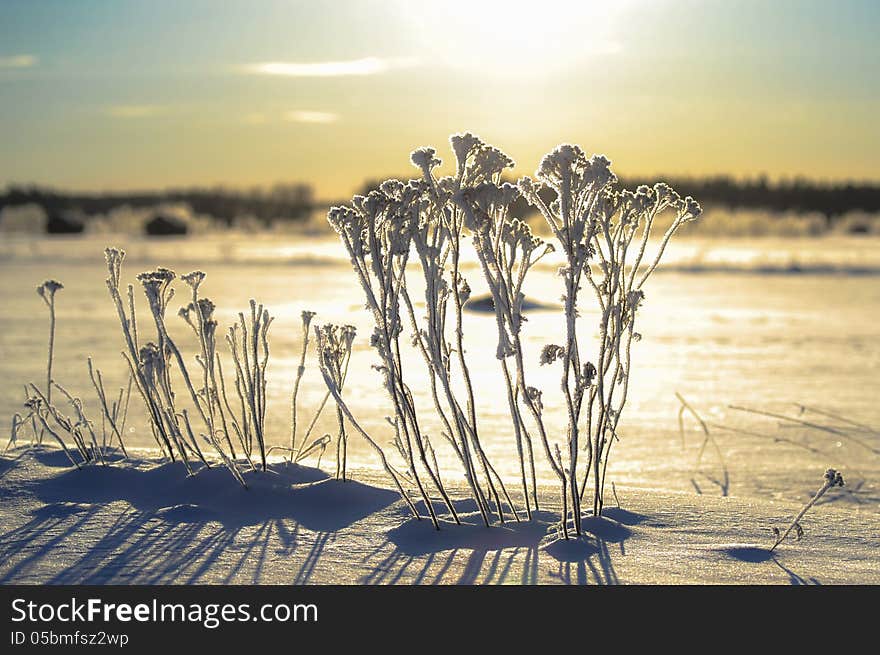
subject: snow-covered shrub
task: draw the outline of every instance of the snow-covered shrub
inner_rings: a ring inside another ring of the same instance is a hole
[[[266,397],[267,386],[266,373],[269,357],[268,330],[273,319],[262,305],[257,306],[256,300],[250,299],[250,314],[239,313],[239,322],[230,327],[226,339],[232,356],[235,369],[235,389],[238,396],[241,410],[237,423],[240,427],[241,441],[246,455],[250,460],[256,441],[263,471],[267,469],[267,448],[265,431]]]
[[[436,527],[437,520],[422,480],[425,475],[443,499],[455,521],[459,520],[439,477],[431,444],[420,428],[411,393],[403,377],[399,343],[404,330],[402,315],[406,310],[412,326],[410,337],[426,362],[435,409],[445,430],[443,435],[458,456],[473,497],[487,525],[492,502],[501,521],[504,515],[501,494],[519,521],[509,495],[481,447],[472,386],[463,343],[461,313],[471,291],[460,271],[461,247],[467,235],[472,240],[492,296],[498,332],[497,357],[501,364],[521,472],[523,499],[527,515],[537,506],[532,438],[536,431],[547,460],[560,481],[563,505],[562,528],[567,538],[569,510],[575,532],[581,533],[581,503],[592,474],[593,514],[601,515],[608,459],[627,396],[633,342],[641,337],[635,330],[636,313],[644,300],[643,285],[659,263],[668,242],[679,227],[701,215],[700,206],[690,197],[683,199],[665,184],[621,190],[605,156],[588,157],[578,146],[561,145],[542,159],[534,180],[524,177],[515,185],[500,182],[502,172],[514,164],[508,156],[469,133],[450,138],[457,164],[455,175],[437,178],[434,171],[441,163],[432,147],[413,151],[411,161],[421,172],[421,180],[388,180],[366,196],[355,196],[350,206],[333,207],[327,216],[346,248],[374,319],[375,331],[371,342],[383,362],[380,367],[393,407],[396,442]],[[531,266],[553,248],[534,236],[526,224],[510,216],[510,206],[522,196],[539,210],[549,225],[566,262],[561,268],[566,344],[545,346],[540,364],[562,363],[561,387],[569,423],[562,444],[548,435],[543,416],[542,391],[527,384],[521,343],[523,283]],[[597,352],[589,354],[577,304],[584,283],[593,292],[599,315]],[[674,215],[653,254],[648,257],[649,241],[657,215],[669,211]],[[411,295],[423,287],[427,315],[417,317]],[[417,280],[409,279],[406,266],[414,251],[422,273]],[[464,399],[457,396],[451,383],[454,369],[464,382]],[[556,197],[549,205],[544,201],[548,187]],[[524,418],[523,404],[531,416],[532,429]]]
[[[222,370],[213,379],[210,362],[215,362],[214,338],[216,323],[212,317],[214,306],[209,300],[198,297],[198,286],[204,278],[204,273],[196,272],[183,277],[193,291],[193,303],[179,313],[198,334],[203,356],[197,360],[204,372],[205,386],[198,392],[187,369],[184,357],[169,333],[166,324],[166,311],[174,293],[171,283],[176,277],[174,272],[164,268],[142,273],[137,276],[143,287],[156,328],[156,342],[141,343],[136,319],[133,285],[127,286],[127,305],[123,300],[120,289],[121,269],[125,254],[121,249],[107,248],[105,252],[109,275],[106,283],[119,318],[126,348],[122,355],[128,366],[134,385],[144,402],[153,435],[162,453],[173,461],[179,458],[189,472],[193,472],[190,460],[195,457],[206,466],[211,466],[198,443],[187,408],[180,408],[173,388],[171,365],[173,358],[194,407],[206,430],[198,433],[208,442],[236,479],[244,486],[245,482],[236,464],[216,382],[218,378],[223,389]],[[228,442],[230,453],[226,453],[218,438],[218,434]],[[231,417],[228,401],[222,391],[224,404]],[[244,444],[246,431],[238,433]]]
[[[702,209],[690,196],[683,199],[662,181],[651,187],[642,185],[634,191],[619,189],[608,159],[598,154],[588,158],[579,146],[561,145],[543,158],[536,172],[537,181],[524,177],[517,184],[528,201],[538,207],[553,232],[566,263],[558,272],[562,279],[566,338],[565,345],[547,345],[542,356],[542,365],[562,361],[561,385],[568,416],[566,440],[567,462],[557,461],[557,466],[563,469],[563,486],[568,488],[575,531],[581,534],[581,504],[591,473],[593,480],[593,515],[602,514],[605,476],[611,449],[618,437],[617,429],[627,398],[631,364],[631,344],[642,337],[635,329],[636,315],[645,298],[643,286],[660,261],[671,236],[684,224],[699,217]],[[592,290],[598,307],[599,348],[591,357],[585,345],[578,306],[580,292],[584,283]],[[646,255],[656,216],[668,210],[674,216],[651,257]],[[557,196],[549,205],[542,200],[541,190],[548,186]],[[579,468],[581,448],[587,448],[586,464]]]

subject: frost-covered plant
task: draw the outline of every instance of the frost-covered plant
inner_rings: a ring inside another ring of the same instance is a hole
[[[410,476],[417,486],[434,526],[439,529],[439,523],[423,479],[425,474],[442,497],[451,515],[458,521],[455,509],[445,490],[437,471],[432,468],[427,455],[426,437],[420,425],[413,398],[404,379],[400,346],[403,325],[400,299],[415,226],[413,213],[404,205],[411,198],[394,197],[379,189],[366,196],[354,196],[351,207],[334,207],[329,211],[328,220],[340,236],[351,257],[351,261],[367,299],[366,305],[373,315],[374,327],[371,344],[377,351],[382,363],[377,368],[382,375],[394,409],[395,441],[407,465]],[[417,459],[422,463],[424,473],[417,467]]]
[[[81,399],[73,397],[64,387],[53,382],[54,386],[63,394],[76,414],[75,418],[68,417],[55,405],[50,402],[47,396],[33,383],[29,384],[32,395],[25,404],[33,418],[38,420],[43,430],[49,433],[61,446],[73,464],[80,468],[83,464],[98,462],[106,464],[105,456],[99,444],[91,422],[85,416]],[[76,461],[56,428],[68,434],[72,439],[81,461]]]
[[[682,199],[664,183],[631,191],[618,189],[608,160],[600,155],[588,158],[578,146],[562,145],[542,159],[535,181],[524,177],[517,185],[501,184],[501,173],[514,164],[510,158],[469,133],[450,138],[457,164],[454,176],[436,178],[434,172],[440,163],[433,148],[419,148],[410,156],[423,178],[406,183],[390,179],[366,196],[355,196],[350,207],[333,207],[327,216],[349,253],[377,327],[371,342],[382,358],[381,370],[394,405],[396,442],[427,506],[431,508],[413,456],[414,447],[425,471],[457,520],[436,470],[425,457],[434,450],[421,430],[400,363],[401,297],[413,327],[411,340],[428,365],[431,395],[446,438],[462,462],[466,480],[487,525],[490,498],[503,522],[501,492],[513,510],[513,504],[482,448],[476,418],[474,396],[463,343],[462,310],[471,292],[460,271],[462,241],[470,233],[491,293],[498,332],[497,356],[501,363],[518,455],[527,515],[537,506],[532,438],[520,404],[529,410],[549,464],[561,482],[563,505],[562,531],[567,538],[569,504],[575,532],[581,533],[581,503],[592,472],[594,515],[601,515],[608,458],[627,395],[637,311],[644,298],[643,285],[658,264],[671,237],[681,225],[700,216],[700,208],[692,198]],[[521,196],[537,207],[548,223],[566,260],[560,272],[564,282],[565,346],[549,344],[542,351],[541,364],[562,361],[561,385],[568,419],[564,448],[551,442],[544,424],[542,392],[527,384],[521,344],[523,285],[528,270],[552,248],[536,238],[526,224],[510,217],[510,205]],[[585,281],[592,288],[599,306],[599,348],[591,362],[580,345],[578,296]],[[418,255],[427,315],[417,317],[406,267],[412,250]],[[667,209],[676,213],[653,258],[645,258],[655,218]],[[463,403],[453,390],[453,363],[465,389]],[[557,199],[547,205],[544,189],[552,190]],[[586,450],[586,464],[579,465],[580,450]],[[530,503],[528,477],[533,481]]]
[[[127,387],[120,387],[118,396],[115,401],[108,402],[101,371],[94,367],[91,357],[87,357],[87,362],[90,379],[95,389],[102,411],[102,443],[105,448],[108,444],[107,432],[106,428],[108,424],[112,433],[109,440],[112,445],[113,434],[117,439],[124,456],[129,457],[124,444],[123,434],[127,417],[133,379],[129,373]]]
[[[501,172],[513,162],[499,151],[468,135],[453,140],[458,164],[456,175],[437,179],[433,172],[440,163],[433,148],[420,148],[411,154],[412,163],[422,172],[422,179],[407,182],[388,180],[366,196],[355,196],[350,207],[333,207],[327,217],[340,236],[348,252],[374,318],[375,329],[371,342],[383,361],[379,368],[394,406],[395,443],[436,527],[440,527],[422,478],[425,474],[456,522],[460,520],[442,482],[430,438],[422,430],[411,392],[404,379],[399,343],[403,330],[402,314],[405,310],[413,328],[410,338],[423,357],[428,370],[434,407],[443,427],[442,434],[460,460],[469,490],[486,526],[491,522],[492,502],[499,520],[504,522],[503,498],[519,520],[505,486],[482,447],[477,423],[473,385],[464,352],[462,312],[471,290],[460,268],[466,213],[454,200],[464,186],[500,181]],[[412,250],[417,254],[421,274],[415,283],[407,277],[407,266]],[[427,315],[417,317],[413,294],[422,288]],[[454,377],[463,383],[464,398],[455,390]]]
[[[411,153],[411,162],[422,172],[422,180],[404,186],[398,181],[388,181],[380,188],[387,194],[399,193],[414,221],[413,242],[420,263],[427,312],[422,321],[417,320],[407,284],[402,284],[401,289],[413,327],[412,339],[428,365],[435,408],[445,429],[443,434],[460,459],[473,495],[484,521],[488,525],[491,508],[481,489],[479,476],[481,472],[499,520],[504,523],[502,494],[515,519],[520,520],[509,494],[482,447],[476,418],[474,393],[463,341],[462,312],[472,290],[460,270],[462,247],[468,227],[468,213],[457,201],[463,189],[477,185],[498,183],[503,171],[514,163],[507,155],[469,134],[452,136],[451,143],[456,159],[456,175],[436,179],[434,171],[441,163],[433,148],[420,148]],[[453,390],[453,362],[457,363],[457,372],[463,382],[465,397],[463,403]],[[439,381],[443,400],[438,396],[437,381]],[[449,318],[450,299],[453,310]]]
[[[305,365],[308,348],[309,346],[311,322],[315,315],[315,311],[303,310],[301,314],[302,324],[303,343],[301,351],[300,361],[297,368],[297,372],[291,397],[291,438],[290,447],[291,453],[296,452],[297,420],[297,398],[300,385],[303,376],[305,372]]]
[[[501,364],[520,464],[524,501],[528,517],[531,518],[532,505],[538,510],[538,500],[532,439],[518,400],[521,393],[527,401],[530,393],[524,382],[524,368],[520,335],[524,317],[522,311],[524,298],[523,285],[529,269],[553,248],[534,235],[526,223],[510,216],[511,206],[521,195],[514,185],[488,182],[474,187],[462,189],[455,197],[456,203],[463,209],[492,299],[498,333],[496,356]],[[528,477],[532,479],[532,500],[530,504]],[[535,419],[542,427],[540,412],[534,412]],[[514,372],[512,375],[508,361],[514,357]],[[453,136],[453,144],[469,136]]]
[[[329,434],[325,434],[309,443],[309,439],[331,395],[329,389],[325,394],[301,438],[298,443],[298,394],[302,378],[305,372],[305,363],[310,341],[311,323],[317,313],[305,309],[301,314],[303,334],[303,343],[298,367],[291,398],[291,444],[289,448],[274,447],[273,449],[287,450],[290,455],[290,461],[294,463],[299,462],[315,451],[319,451],[318,465],[323,454],[332,439]],[[344,475],[344,463],[346,458],[347,438],[344,434],[344,428],[341,421],[341,415],[337,412],[337,423],[341,426],[337,438],[337,475]],[[350,355],[350,343],[349,351],[342,369],[342,382],[347,373],[348,363],[347,359]],[[351,330],[351,340],[354,336],[354,327],[346,326],[347,330]],[[340,463],[343,467],[342,473],[340,469]]]
[[[817,491],[812,498],[802,509],[792,521],[783,534],[777,528],[773,528],[777,538],[770,550],[770,552],[774,551],[788,536],[795,529],[799,540],[804,533],[800,522],[809,509],[813,507],[824,494],[831,489],[838,486],[843,487],[845,483],[841,473],[832,468],[828,468],[824,474],[823,478],[824,480],[822,485]]]
[[[18,432],[25,421],[25,420],[21,413],[14,412],[11,420],[10,437],[3,451],[3,455],[12,447],[14,447],[17,441]]]
[[[633,191],[619,189],[608,159],[598,154],[589,158],[577,145],[561,145],[544,157],[536,173],[537,182],[525,176],[517,185],[527,200],[538,208],[553,232],[566,263],[559,271],[564,287],[563,301],[566,326],[566,345],[548,345],[542,354],[542,363],[562,362],[562,387],[568,419],[563,486],[568,486],[575,532],[581,534],[581,505],[590,473],[593,477],[593,514],[601,515],[608,459],[627,396],[631,364],[631,343],[641,337],[635,330],[636,314],[644,299],[643,284],[658,265],[670,239],[680,226],[700,216],[700,206],[691,198],[682,199],[668,185],[642,186]],[[586,357],[579,333],[578,296],[584,282],[592,289],[599,307],[599,346],[594,363]],[[669,209],[675,215],[652,258],[645,257],[656,216]],[[542,199],[541,190],[551,188],[556,197],[549,205]],[[585,447],[588,460],[579,472],[579,455]]]
[[[207,409],[211,395],[206,388],[201,398],[194,386],[181,352],[169,334],[166,323],[166,311],[174,293],[170,283],[176,277],[173,271],[162,268],[142,273],[137,276],[143,287],[156,328],[157,341],[141,345],[135,316],[134,292],[132,285],[128,286],[128,304],[124,303],[120,292],[121,268],[125,255],[124,251],[109,247],[104,251],[109,273],[106,283],[120,320],[127,351],[122,353],[136,387],[144,402],[154,437],[162,453],[173,461],[179,457],[189,473],[193,473],[190,457],[196,458],[209,468],[210,464],[202,451],[196,438],[187,408],[178,409],[171,374],[172,356],[177,365],[190,397],[201,419],[208,429],[202,434],[239,483],[246,485],[234,461],[224,451],[218,440]]]
[[[156,396],[151,391],[146,368],[142,365],[141,351],[135,310],[134,291],[132,284],[127,285],[127,304],[123,299],[120,289],[122,264],[125,257],[125,251],[114,248],[107,248],[104,252],[109,274],[106,282],[111,298],[117,311],[126,347],[122,355],[128,365],[130,373],[135,382],[135,386],[143,400],[149,417],[152,433],[162,453],[173,460],[176,458],[171,438],[167,432],[165,424],[164,413],[157,402]],[[145,358],[143,365],[147,363]]]
[[[364,429],[356,419],[342,397],[342,389],[338,384],[338,379],[333,370],[338,351],[325,337],[327,332],[316,326],[315,330],[317,354],[319,369],[329,392],[333,397],[337,406],[349,423],[365,440],[376,452],[384,469],[394,484],[398,492],[416,519],[421,518],[415,506],[401,483],[401,475],[390,465],[382,448]],[[435,527],[439,527],[435,521]]]
[[[166,435],[178,451],[180,457],[189,472],[193,473],[188,455],[196,457],[208,466],[208,462],[194,436],[188,414],[178,410],[171,375],[172,356],[176,362],[192,401],[207,426],[209,440],[214,438],[213,430],[189,374],[182,354],[167,330],[166,312],[174,293],[171,283],[176,276],[172,270],[161,268],[138,274],[137,279],[141,282],[156,329],[157,342],[148,342],[139,350],[138,367],[146,385],[147,392],[151,395],[165,425]]]
[[[48,423],[47,418],[51,412],[46,408],[45,398],[38,390],[37,393],[29,398],[25,403],[25,406],[28,410],[30,418],[40,423],[43,430],[44,430],[57,441],[73,465],[78,468],[82,468],[82,463],[75,459],[62,438]],[[84,454],[80,451],[83,462],[87,461],[88,454]],[[76,448],[79,450],[79,443]]]
[[[259,450],[262,471],[267,469],[267,449],[265,435],[266,397],[266,372],[269,356],[268,331],[273,319],[262,305],[257,306],[256,300],[250,299],[250,314],[239,313],[239,322],[230,327],[226,339],[235,365],[235,387],[241,406],[240,418],[244,436],[243,444],[250,458],[255,441]]]
[[[51,402],[52,388],[52,373],[54,358],[55,335],[56,329],[55,295],[60,290],[64,288],[62,283],[58,281],[49,279],[45,281],[35,289],[39,296],[43,299],[49,310],[49,330],[46,387],[45,388],[47,400]]]
[[[55,296],[58,291],[64,288],[62,283],[55,280],[47,280],[37,287],[36,291],[48,307],[50,315],[48,349],[46,393],[46,398],[51,401],[52,371],[54,356],[54,349],[56,325],[55,300]]]
[[[222,379],[222,368],[216,346],[216,333],[218,324],[213,315],[216,306],[210,299],[199,296],[199,289],[207,274],[201,271],[194,271],[180,277],[190,287],[192,300],[189,304],[178,311],[178,315],[190,326],[198,339],[201,353],[196,359],[202,369],[203,387],[199,394],[206,406],[207,427],[211,435],[222,435],[229,449],[229,455],[234,461],[236,453],[232,442],[229,425],[231,423],[246,455],[250,455],[244,445],[244,435],[232,412],[224,393],[225,385]]]
[[[354,327],[350,325],[340,326],[327,324],[316,328],[316,334],[320,344],[319,354],[322,370],[328,374],[334,387],[341,395],[344,386],[356,331]],[[337,421],[338,427],[336,459],[337,463],[336,476],[344,481],[346,477],[347,453],[347,438],[342,409],[337,406]]]

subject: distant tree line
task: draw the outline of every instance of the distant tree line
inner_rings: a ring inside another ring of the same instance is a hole
[[[685,177],[662,178],[683,196],[691,195],[706,207],[724,207],[732,210],[743,209],[767,210],[772,212],[821,213],[829,225],[837,218],[849,212],[858,211],[869,213],[880,213],[880,182],[842,182],[826,183],[800,178],[770,182],[764,175],[753,179],[738,180],[728,176],[718,176],[705,178]],[[650,183],[647,179],[628,178],[621,181],[628,188],[633,188],[641,184]]]
[[[880,182],[845,182],[827,183],[801,178],[772,182],[765,176],[741,180],[729,176],[697,177],[675,177],[653,176],[649,178],[622,177],[619,182],[622,188],[634,189],[641,184],[651,185],[658,180],[666,182],[682,196],[691,196],[698,200],[704,208],[723,208],[731,210],[762,210],[775,213],[788,212],[801,214],[816,213],[823,214],[829,228],[838,217],[854,211],[880,213]],[[523,217],[538,211],[522,199],[512,210],[515,216]],[[378,187],[379,181],[367,179],[359,192],[364,194]],[[556,194],[550,189],[545,189],[541,194],[546,203],[552,201]]]
[[[67,192],[33,186],[29,187],[11,186],[0,196],[0,210],[7,206],[38,205],[51,217],[73,212],[87,217],[107,213],[120,207],[145,208],[167,203],[186,204],[194,214],[210,216],[230,226],[236,218],[251,216],[267,224],[277,220],[296,220],[306,218],[315,205],[313,190],[308,184],[295,183],[274,186],[268,189],[237,190],[220,187],[122,193],[85,193]]]
[[[276,221],[305,219],[318,205],[309,184],[294,183],[262,188],[239,190],[224,187],[134,192],[76,193],[35,186],[11,186],[0,194],[0,210],[7,206],[36,205],[42,207],[51,222],[67,214],[74,213],[85,219],[123,207],[148,208],[168,203],[188,205],[194,214],[212,217],[222,224],[231,225],[237,218],[252,217],[266,224]],[[828,183],[800,178],[772,182],[763,176],[742,180],[727,176],[704,177],[660,177],[650,179],[634,177],[622,178],[620,184],[628,189],[662,178],[681,194],[694,196],[705,208],[762,210],[770,212],[817,213],[823,215],[829,228],[839,216],[855,211],[880,213],[880,182],[844,182]],[[516,215],[527,216],[535,209],[524,202],[514,210]],[[378,186],[378,181],[368,180],[361,186],[360,193],[366,193]],[[553,193],[549,191],[544,201],[551,202]]]

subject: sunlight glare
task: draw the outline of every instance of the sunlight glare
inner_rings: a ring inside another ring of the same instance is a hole
[[[448,0],[444,2],[419,7],[407,6],[406,14],[412,22],[421,45],[433,59],[448,65],[496,74],[529,74],[576,64],[590,57],[617,54],[621,49],[621,42],[614,36],[615,19],[629,2],[601,3],[582,0],[546,0],[542,2],[531,0]]]

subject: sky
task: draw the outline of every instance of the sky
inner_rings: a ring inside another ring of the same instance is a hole
[[[124,190],[216,185],[247,187],[301,181],[313,184],[320,198],[349,196],[368,179],[414,175],[408,153],[429,144],[449,161],[448,135],[469,130],[511,155],[517,162],[516,175],[532,174],[543,154],[564,141],[607,155],[620,175],[768,175],[773,179],[801,176],[825,180],[880,179],[880,38],[880,3],[873,0],[539,0],[335,0],[331,2],[283,0],[0,0],[0,185],[31,183],[81,190]]]

